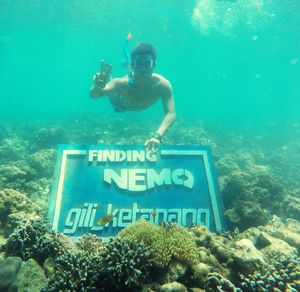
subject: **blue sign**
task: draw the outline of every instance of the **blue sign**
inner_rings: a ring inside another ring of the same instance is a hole
[[[48,219],[54,231],[61,232],[74,238],[89,233],[93,233],[104,238],[115,236],[121,229],[138,220],[144,219],[157,224],[174,222],[187,227],[202,225],[206,226],[212,231],[220,231],[225,229],[223,206],[218,190],[216,177],[214,173],[210,146],[159,146],[157,153],[146,151],[143,146],[105,145],[59,145],[55,178],[49,202]]]

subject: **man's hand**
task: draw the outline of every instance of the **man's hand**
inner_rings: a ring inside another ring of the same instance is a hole
[[[156,132],[153,136],[146,141],[144,145],[145,146],[147,151],[157,152],[155,151],[157,151],[157,147],[161,142],[162,136],[158,133]]]
[[[110,80],[111,77],[110,76],[112,69],[112,65],[110,64],[106,64],[103,59],[101,62],[101,67],[100,72],[95,74],[93,77],[94,85],[103,89]]]
[[[161,142],[157,139],[152,137],[153,138],[149,138],[144,144],[144,147],[145,145],[147,151],[155,152],[157,151],[157,147],[160,143]]]

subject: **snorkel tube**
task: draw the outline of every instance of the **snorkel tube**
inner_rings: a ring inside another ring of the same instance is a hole
[[[126,38],[123,49],[124,56],[128,67],[128,82],[129,86],[134,86],[135,84],[135,80],[133,79],[132,62],[131,57],[130,59],[129,48],[129,42],[132,38],[132,34],[129,32]]]

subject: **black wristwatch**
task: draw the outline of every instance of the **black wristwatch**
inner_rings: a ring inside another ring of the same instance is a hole
[[[155,132],[152,136],[152,138],[154,138],[160,141],[160,143],[162,139],[162,135],[160,135],[160,134],[156,132],[156,134]]]

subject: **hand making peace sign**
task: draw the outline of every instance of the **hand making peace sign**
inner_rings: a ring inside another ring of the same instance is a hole
[[[111,77],[110,75],[112,70],[112,64],[105,63],[103,59],[101,62],[101,67],[100,72],[95,74],[93,77],[94,84],[99,87],[104,88],[109,81],[110,81]]]

